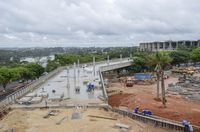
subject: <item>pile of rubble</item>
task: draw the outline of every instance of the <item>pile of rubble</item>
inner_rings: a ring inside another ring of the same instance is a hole
[[[186,98],[188,98],[194,100],[199,100],[200,102],[200,81],[198,80],[187,80],[187,81],[175,84],[174,86],[174,84],[170,84],[169,83],[168,88],[167,90],[173,94],[176,95],[180,95]]]

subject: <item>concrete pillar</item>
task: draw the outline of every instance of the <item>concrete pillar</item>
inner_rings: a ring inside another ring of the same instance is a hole
[[[147,49],[146,47],[147,51],[149,51],[149,43],[145,44],[147,45]]]
[[[198,40],[197,43],[198,43],[198,47],[200,47],[200,40]]]
[[[155,51],[155,45],[156,44],[152,43],[152,51]]]
[[[175,49],[177,50],[179,46],[178,41],[176,43],[176,48]]]
[[[157,44],[157,51],[161,50],[160,49],[160,45],[159,42],[155,43]]]
[[[95,77],[95,57],[93,57],[93,71]]]
[[[74,78],[76,78],[76,63],[74,61],[74,68],[73,66],[74,70]]]
[[[164,42],[162,42],[163,48],[163,50],[167,49],[164,47],[166,47],[166,43]]]
[[[169,50],[172,50],[172,41],[169,41]]]
[[[132,54],[130,52],[130,60],[132,58]]]
[[[67,68],[67,88],[70,88],[69,77],[69,68]]]
[[[109,65],[110,60],[109,59],[109,55],[107,55],[107,64]]]
[[[122,54],[120,54],[120,64],[122,61]]]
[[[78,72],[78,77],[80,73],[80,63],[78,58],[77,62]]]

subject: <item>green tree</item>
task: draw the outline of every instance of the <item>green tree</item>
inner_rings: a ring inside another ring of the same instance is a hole
[[[31,75],[31,79],[39,78],[44,72],[45,70],[42,66],[38,64],[31,63],[26,65],[25,64],[25,68],[27,68]]]
[[[148,62],[149,57],[148,59],[149,54],[145,52],[137,52],[139,53],[135,53],[134,57],[131,59],[133,59],[132,68],[135,72],[144,72],[144,70],[150,70],[151,68]]]
[[[48,72],[52,71],[58,67],[59,65],[59,63],[54,60],[48,60],[48,63],[46,67],[46,71]]]
[[[190,59],[190,52],[185,50],[176,50],[178,51],[173,51],[169,54],[172,59],[172,60],[171,64],[174,65],[180,65],[182,63],[187,63]]]
[[[2,67],[1,69],[0,67],[0,82],[2,85],[5,91],[6,89],[7,84],[11,82],[11,81],[15,81],[19,79],[20,77],[20,76],[17,71],[17,70],[13,68],[14,69],[10,69],[6,67]]]
[[[24,81],[29,81],[27,80],[32,79],[31,75],[31,71],[30,71],[26,68],[22,66],[18,67],[17,66],[17,70],[20,76],[20,80],[21,79]]]
[[[191,55],[192,60],[195,62],[199,62],[200,60],[200,46],[199,48],[193,49]]]
[[[155,69],[157,76],[157,96],[159,99],[159,81],[160,79],[158,78],[161,78],[161,86],[162,98],[162,102],[164,106],[165,107],[166,107],[166,103],[165,90],[164,75],[164,70],[166,67],[172,60],[169,55],[168,53],[164,52],[158,52],[149,56],[149,62],[150,64],[155,65]]]

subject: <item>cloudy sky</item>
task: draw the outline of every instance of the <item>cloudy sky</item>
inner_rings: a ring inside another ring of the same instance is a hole
[[[200,0],[0,0],[0,47],[14,47],[55,46],[114,46],[128,46],[137,45],[141,42],[150,41],[154,41],[191,39],[193,40],[200,39]]]

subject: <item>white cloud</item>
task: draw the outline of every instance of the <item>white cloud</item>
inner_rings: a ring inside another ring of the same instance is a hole
[[[200,29],[199,20],[200,22],[200,0],[194,0],[190,1],[182,0],[153,0],[149,1],[145,0],[70,0],[42,0],[38,1],[34,0],[7,0],[5,1],[0,1],[0,46],[5,46],[6,44],[13,47],[17,43],[21,43],[21,46],[36,46],[40,45],[45,46],[56,46],[56,41],[61,46],[87,46],[91,43],[103,46],[119,46],[123,43],[128,45],[133,44],[137,44],[143,41],[165,40],[172,39],[199,39]],[[17,37],[19,41],[14,41]]]

